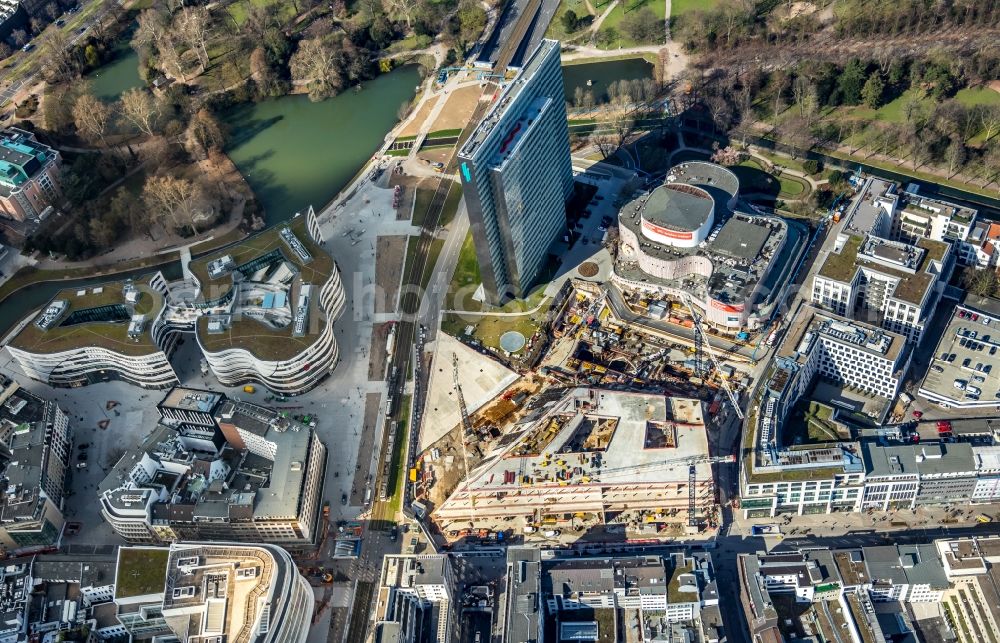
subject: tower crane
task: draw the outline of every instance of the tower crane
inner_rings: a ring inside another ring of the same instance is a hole
[[[460,383],[459,372],[459,361],[457,353],[453,353],[453,379],[460,410],[461,414],[462,430],[461,440],[465,473],[465,479],[468,485],[469,475],[467,445],[467,441],[473,433],[473,427],[469,415]],[[475,497],[470,491],[470,523],[475,524]]]
[[[732,405],[733,409],[740,420],[744,420],[744,415],[742,411],[738,400],[725,378],[721,377],[721,365],[702,325],[700,316],[696,313],[688,295],[684,295],[683,300],[689,311],[694,322],[694,326],[696,346],[702,345],[706,348],[716,370],[720,375],[719,379]],[[696,359],[700,364],[701,358],[700,351],[696,353]]]
[[[719,462],[735,462],[735,455],[717,456],[704,455],[669,459],[636,465],[600,470],[602,479],[610,474],[613,478],[617,474],[633,474],[640,471],[684,465],[688,465],[688,526],[697,528],[696,507],[696,468],[698,464],[706,463],[711,464]]]

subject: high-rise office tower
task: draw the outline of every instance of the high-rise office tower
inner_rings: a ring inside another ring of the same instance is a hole
[[[568,129],[558,41],[544,39],[530,56],[459,152],[460,171],[487,302],[498,305],[508,297],[524,297],[546,263],[550,246],[566,230],[565,203],[573,188]]]

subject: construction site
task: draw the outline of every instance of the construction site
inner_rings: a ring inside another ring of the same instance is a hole
[[[472,382],[465,372],[471,368],[456,353],[436,352],[430,399],[450,399],[459,410],[444,434],[440,425],[434,442],[422,440],[423,450],[409,474],[415,498],[423,504],[441,537],[448,542],[516,540],[566,543],[615,530],[624,538],[668,538],[712,534],[719,518],[712,464],[732,461],[732,456],[711,454],[706,417],[714,416],[724,400],[739,412],[738,396],[744,373],[719,363],[713,349],[701,341],[685,343],[641,331],[613,315],[602,291],[576,290],[553,322],[554,339],[538,370],[516,379],[488,400],[482,397],[488,386],[473,384],[474,399],[463,394]]]

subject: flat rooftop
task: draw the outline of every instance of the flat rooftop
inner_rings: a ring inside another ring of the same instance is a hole
[[[731,170],[714,163],[703,161],[689,161],[673,166],[667,173],[666,182],[681,182],[699,187],[707,191],[716,201],[720,207],[725,208],[729,200],[738,194],[740,185],[738,178]]]
[[[816,341],[821,337],[849,345],[856,349],[878,358],[896,362],[907,341],[904,336],[881,328],[835,315],[809,305],[804,305],[799,314],[795,316],[783,341],[776,352],[778,356],[800,362],[804,362]]]
[[[844,233],[865,235],[878,232],[877,228],[882,226],[891,209],[895,207],[898,200],[895,182],[875,177],[870,177],[852,203],[850,208],[845,216]]]
[[[715,202],[707,192],[699,188],[679,183],[665,183],[628,204],[626,208],[630,213],[634,209],[644,220],[670,230],[688,232],[699,230],[713,216],[715,209]]]
[[[891,297],[920,306],[928,291],[937,280],[938,274],[934,272],[934,264],[940,264],[949,248],[947,243],[921,238],[912,246],[910,251],[904,250],[909,244],[870,237],[850,235],[839,253],[831,252],[818,273],[822,277],[844,283],[851,283],[861,268],[880,273],[898,280]]]
[[[1000,306],[976,298],[967,300],[976,305],[962,304],[955,307],[939,339],[919,389],[921,395],[957,406],[993,406],[1000,403]],[[962,388],[956,387],[956,381],[964,383]]]
[[[508,110],[523,90],[526,84],[537,71],[548,54],[554,49],[558,52],[561,46],[558,41],[550,40],[542,40],[512,81],[508,82],[497,99],[468,139],[460,149],[460,156],[467,158],[473,157],[482,147],[484,142],[494,133],[499,122],[507,117]],[[548,98],[563,100],[562,96]],[[526,111],[530,105],[524,105]],[[519,4],[512,1],[511,5]],[[520,113],[515,116],[520,119]]]
[[[228,313],[216,315],[203,314],[197,321],[198,342],[206,351],[213,352],[237,348],[246,350],[263,361],[276,361],[290,358],[311,346],[330,321],[321,311],[318,300],[320,291],[337,269],[331,256],[308,234],[306,216],[298,216],[285,225],[276,226],[224,250],[191,262],[189,268],[201,286],[198,304],[217,302],[239,287],[240,296]],[[300,329],[293,318],[306,284],[310,287],[308,318]],[[268,270],[285,270],[284,279],[273,283],[252,281]],[[228,257],[230,269],[210,274],[209,264]],[[280,309],[269,316],[264,309],[281,303]],[[251,308],[260,315],[242,314]],[[253,316],[269,319],[272,323],[264,323]]]
[[[159,404],[160,407],[199,412],[204,413],[211,413],[222,398],[222,394],[211,391],[181,387],[173,387]]]
[[[164,591],[165,578],[169,553],[169,549],[162,547],[119,547],[115,586],[115,598],[128,598],[160,593]]]
[[[645,272],[632,262],[617,261],[614,271],[626,278],[683,290],[703,299],[709,294],[723,302],[742,304],[766,275],[778,258],[783,245],[789,238],[788,224],[775,217],[736,213],[720,222],[717,218],[712,231],[702,247],[686,248],[662,245],[644,237],[642,230],[642,220],[632,201],[619,212],[619,225],[633,232],[641,244],[641,252],[660,261],[678,261],[693,257],[703,257],[712,262],[712,275],[708,278],[692,272],[676,279],[664,279]]]
[[[506,493],[523,487],[570,486],[570,490],[584,486],[608,487],[632,483],[670,484],[687,483],[689,473],[688,459],[708,455],[708,443],[700,401],[653,394],[622,392],[580,387],[570,390],[544,414],[529,425],[518,440],[514,441],[502,455],[476,470],[469,481],[470,488],[480,491],[488,489]],[[600,420],[614,420],[614,431],[608,439],[588,442],[582,434],[601,429]],[[708,481],[712,476],[711,464],[702,462],[695,465],[697,478]],[[667,461],[677,461],[673,464],[656,466]]]
[[[164,303],[163,297],[148,286],[154,275],[147,275],[132,282],[139,294],[135,303],[126,300],[126,281],[115,281],[102,284],[61,290],[36,314],[10,342],[11,346],[32,353],[52,354],[83,347],[96,346],[130,356],[146,355],[160,350],[152,340],[151,329],[153,322],[163,309]],[[141,332],[135,333],[129,330],[135,315],[141,315],[143,320]]]

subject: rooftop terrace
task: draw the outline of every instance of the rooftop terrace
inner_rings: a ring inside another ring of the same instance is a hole
[[[206,351],[215,352],[236,348],[247,350],[263,361],[274,361],[289,358],[311,346],[330,320],[321,313],[318,303],[319,290],[330,280],[336,269],[334,261],[308,233],[305,216],[298,216],[288,224],[269,229],[219,253],[191,262],[190,270],[201,285],[200,300],[217,301],[235,289],[234,279],[239,281],[240,297],[233,304],[232,312],[218,315],[202,315],[197,322],[198,341]],[[292,268],[281,282],[262,284],[258,288],[252,280],[265,270],[283,270],[281,263]],[[300,296],[308,292],[308,316],[317,317],[298,320]],[[224,257],[230,257],[229,269],[210,273],[209,265]],[[255,312],[268,308],[259,315],[242,312],[252,307]]]
[[[85,346],[97,346],[126,355],[145,355],[160,349],[153,341],[150,332],[151,325],[164,306],[162,295],[148,287],[155,275],[141,277],[133,283],[140,294],[134,304],[126,299],[126,282],[111,282],[100,285],[65,289],[56,294],[34,319],[23,328],[10,342],[12,346],[33,353],[56,353]],[[132,323],[136,314],[143,317],[142,329],[137,334]],[[49,313],[50,308],[57,309]]]

